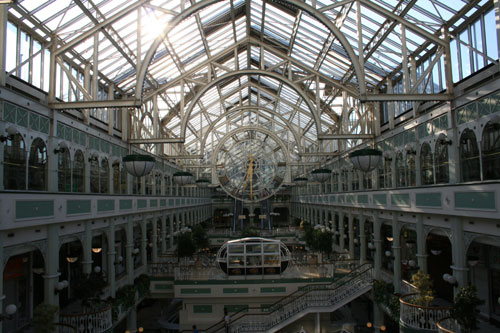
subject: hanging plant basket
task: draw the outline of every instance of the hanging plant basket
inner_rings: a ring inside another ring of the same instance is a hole
[[[189,172],[181,171],[173,174],[173,181],[174,183],[182,186],[183,185],[191,184],[193,180],[193,175]]]
[[[207,188],[210,183],[210,181],[206,179],[199,179],[195,181],[197,182],[196,183],[197,187],[202,188]]]
[[[311,172],[311,175],[314,181],[319,182],[324,182],[329,179],[331,174],[331,170],[327,169],[316,169]]]
[[[124,164],[126,169],[132,176],[137,177],[141,177],[150,173],[154,166],[155,162],[154,157],[147,155],[133,154],[131,155],[126,155],[123,159]]]
[[[304,177],[298,177],[294,179],[294,183],[298,186],[303,186],[307,185],[308,179]]]
[[[378,167],[379,164],[382,159],[383,155],[382,151],[376,149],[368,148],[364,148],[353,152],[348,155],[354,167],[355,168],[361,171],[366,172],[370,171]]]

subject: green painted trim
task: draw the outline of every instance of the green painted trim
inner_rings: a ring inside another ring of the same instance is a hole
[[[455,192],[455,208],[467,209],[490,210],[496,210],[496,203],[495,192],[491,191],[492,192]]]
[[[419,207],[440,207],[442,206],[441,199],[441,193],[417,193],[416,196],[416,206]]]
[[[260,290],[261,293],[285,293],[286,291],[286,287],[261,287]]]
[[[387,205],[387,198],[386,194],[374,194],[373,197],[373,203],[376,205]]]
[[[108,211],[112,211],[115,209],[114,206],[114,200],[110,199],[108,200],[98,200],[97,205],[97,211],[100,212]]]
[[[223,293],[226,294],[243,293],[248,293],[249,291],[249,289],[247,288],[223,288]]]
[[[163,276],[159,277],[151,276],[150,279],[152,281],[174,281],[175,279],[174,277],[170,276]]]
[[[138,199],[137,202],[137,207],[138,209],[142,209],[147,208],[147,200],[145,199]]]
[[[16,200],[16,219],[32,218],[41,217],[49,217],[54,216],[54,200],[44,200],[40,201],[40,200],[35,201],[27,200]]]
[[[132,199],[123,199],[119,201],[119,209],[121,210],[125,210],[132,209],[133,205],[133,203]]]
[[[173,283],[176,285],[233,285],[244,284],[242,285],[251,284],[277,284],[300,283],[327,283],[331,282],[344,275],[340,274],[336,274],[336,276],[334,279],[330,278],[311,278],[307,279],[293,278],[289,278],[264,280],[260,279],[252,280],[177,280]]]
[[[173,285],[171,284],[155,284],[154,287],[155,290],[173,290]]]
[[[150,207],[152,208],[156,208],[158,205],[158,200],[156,199],[150,199]]]
[[[67,215],[76,214],[80,214],[91,213],[91,200],[67,200],[66,203],[66,213]]]
[[[212,305],[193,305],[193,313],[211,313],[213,312],[212,307]]]
[[[368,204],[368,195],[358,195],[357,198],[357,203],[360,204]]]
[[[391,204],[394,206],[404,206],[409,207],[410,205],[410,195],[407,193],[404,193],[400,194],[392,194],[391,197]]]
[[[184,289],[180,289],[180,294],[209,294],[211,293],[211,289],[209,288],[200,288],[190,289],[186,289],[182,288]]]
[[[167,203],[166,199],[160,199],[160,207],[165,207],[166,205],[166,201]]]
[[[248,312],[249,305],[239,305],[231,304],[229,305],[224,305],[224,309],[225,307],[229,313],[233,313],[242,311],[247,312]]]

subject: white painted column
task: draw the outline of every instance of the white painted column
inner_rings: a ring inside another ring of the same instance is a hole
[[[365,224],[365,220],[363,214],[360,214],[359,217],[359,227],[358,225],[359,230],[360,254],[360,264],[363,264],[367,262],[366,257],[366,247],[367,249],[366,243]]]
[[[167,234],[167,226],[166,222],[167,216],[165,215],[164,214],[161,218],[161,253],[164,254],[167,252],[167,242],[166,238]]]
[[[8,11],[9,8],[7,4],[2,4],[4,5],[0,5],[0,86],[4,87],[6,83],[6,38],[7,33]],[[0,329],[1,331],[1,324]]]
[[[349,255],[350,259],[355,259],[354,242],[354,217],[352,213],[350,211],[348,214],[348,224],[349,244]]]
[[[142,220],[141,223],[142,236],[141,243],[141,261],[142,265],[147,265],[147,248],[148,244],[147,229],[147,220]]]
[[[59,305],[59,297],[55,294],[55,290],[56,286],[59,281],[60,272],[59,271],[59,238],[58,231],[59,229],[57,225],[53,224],[47,226],[47,247],[45,267],[44,284],[44,302],[50,304]]]
[[[340,251],[343,252],[344,252],[345,248],[345,240],[344,236],[345,232],[344,223],[344,214],[345,213],[341,212],[339,214],[339,226],[340,230],[339,242]]]
[[[109,225],[107,234],[108,246],[107,251],[108,261],[108,265],[107,280],[110,287],[110,294],[113,299],[116,295],[115,274],[115,263],[116,259],[115,242],[115,228],[114,223],[110,218]]]
[[[152,253],[151,258],[152,262],[158,262],[158,243],[157,224],[157,219],[155,218],[153,218],[152,223],[152,241],[151,239],[152,245]]]
[[[129,284],[133,284],[134,280],[134,268],[133,257],[132,253],[134,245],[133,234],[133,223],[132,219],[129,219],[126,226],[126,239],[127,241],[125,246],[126,252],[126,264],[127,280]]]
[[[454,288],[455,295],[459,289],[456,288],[465,287],[468,283],[468,270],[466,262],[466,250],[464,245],[463,228],[463,222],[461,218],[457,217],[450,217],[451,222],[452,236],[451,242],[452,244],[452,261],[453,263],[451,267],[453,271],[453,275],[457,280],[458,286]]]
[[[374,263],[374,278],[378,280],[379,279],[381,278],[382,257],[382,249],[381,228],[381,224],[382,224],[376,212],[374,216],[373,214],[373,221],[374,239],[373,241],[375,246]]]
[[[425,250],[426,242],[426,236],[424,230],[424,218],[422,214],[418,214],[416,217],[416,227],[417,241],[416,239],[417,245],[417,252],[416,254],[418,266],[426,275],[428,271],[427,266],[427,255]]]
[[[85,226],[83,244],[83,259],[82,263],[83,273],[86,274],[90,274],[92,270],[92,238],[91,221],[85,221]]]
[[[168,218],[169,220],[169,249],[172,249],[174,245],[174,235],[173,237],[174,232],[173,217],[175,215],[171,214],[170,214]]]
[[[321,333],[321,322],[320,313],[318,313],[320,312],[316,313],[315,318],[315,333]]]
[[[397,213],[393,211],[392,225],[393,243],[392,250],[393,248],[394,264],[394,293],[400,293],[401,289],[401,256],[400,237],[399,226],[398,222]]]

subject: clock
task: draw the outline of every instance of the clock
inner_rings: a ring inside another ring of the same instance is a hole
[[[219,183],[226,193],[236,199],[246,202],[258,202],[267,199],[273,195],[278,191],[284,180],[287,167],[287,160],[283,145],[276,136],[257,130],[241,130],[230,135],[226,135],[218,146],[216,152],[216,173]]]

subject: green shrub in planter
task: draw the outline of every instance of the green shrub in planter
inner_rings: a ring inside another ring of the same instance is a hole
[[[451,317],[457,320],[461,327],[463,332],[467,332],[468,333],[478,329],[478,321],[477,317],[478,317],[480,311],[477,307],[485,302],[476,296],[476,290],[475,286],[470,285],[470,286],[460,288],[460,289],[455,297],[453,306],[451,312]]]
[[[33,322],[35,329],[35,333],[49,333],[54,332],[56,328],[54,324],[54,318],[59,309],[57,305],[42,303],[35,307],[34,312],[33,318]]]

